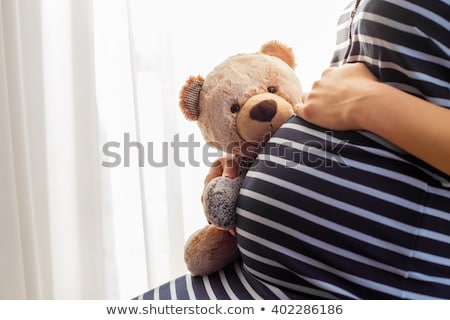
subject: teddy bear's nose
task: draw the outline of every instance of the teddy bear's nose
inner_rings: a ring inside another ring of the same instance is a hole
[[[277,111],[277,103],[273,100],[269,99],[260,102],[254,106],[250,112],[250,115],[251,119],[264,122],[268,122],[272,120],[275,115]]]

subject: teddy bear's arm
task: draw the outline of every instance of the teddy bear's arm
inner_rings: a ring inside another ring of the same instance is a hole
[[[239,176],[233,179],[220,176],[211,180],[206,187],[203,196],[203,202],[205,214],[209,222],[221,229],[228,230],[235,227],[235,220],[236,204],[240,189],[242,185],[243,178]]]

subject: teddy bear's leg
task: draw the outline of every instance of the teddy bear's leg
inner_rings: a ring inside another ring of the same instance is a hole
[[[188,269],[192,275],[205,275],[213,273],[231,263],[239,257],[239,253],[236,239],[230,232],[219,229],[212,225],[209,225],[193,234],[188,240],[185,247],[185,261]]]

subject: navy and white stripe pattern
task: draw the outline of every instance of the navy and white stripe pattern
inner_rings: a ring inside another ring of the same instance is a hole
[[[246,177],[239,197],[237,213],[237,234],[242,260],[209,277],[183,276],[139,297],[146,299],[450,299],[450,177],[402,151],[380,138],[366,132],[334,132],[310,124],[297,117],[292,117],[272,138],[259,155]],[[450,107],[449,33],[450,1],[405,0],[362,0],[350,26],[351,13],[355,6],[350,4],[339,20],[337,48],[333,60],[333,66],[361,60],[383,82],[444,107]]]
[[[193,277],[187,274],[160,286],[137,297],[136,300],[239,300],[260,300],[264,299],[271,300],[286,300],[295,298],[297,294],[282,290],[271,284],[262,282],[247,272],[243,266],[242,261],[238,261],[211,276]]]
[[[338,23],[337,42],[335,54],[333,58],[333,65],[358,61],[366,64],[380,81],[391,85],[409,93],[423,98],[440,106],[450,107],[450,91],[449,87],[450,77],[450,38],[449,34],[450,26],[450,1],[446,0],[427,1],[421,0],[389,0],[367,1],[362,0],[356,12],[350,31],[349,26],[350,16],[355,6],[349,6],[340,18]]]
[[[249,171],[242,190],[238,211],[238,234],[244,265],[251,274],[281,288],[296,288],[297,293],[311,294],[317,298],[324,298],[330,295],[340,298],[373,299],[423,299],[450,298],[450,188],[442,186],[442,181],[449,181],[449,177],[430,168],[419,166],[418,162],[393,152],[357,132],[330,132],[295,117],[280,129],[257,159],[254,168]]]

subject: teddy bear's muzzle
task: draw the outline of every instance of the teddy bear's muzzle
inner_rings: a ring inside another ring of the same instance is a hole
[[[274,94],[266,93],[251,96],[241,108],[236,121],[237,131],[240,136],[246,143],[260,146],[265,143],[270,136],[291,116],[293,115],[293,106],[282,97]]]
[[[265,122],[269,122],[273,119],[277,112],[277,102],[271,99],[267,99],[269,100],[264,100],[253,106],[250,112],[250,118],[254,120]]]

